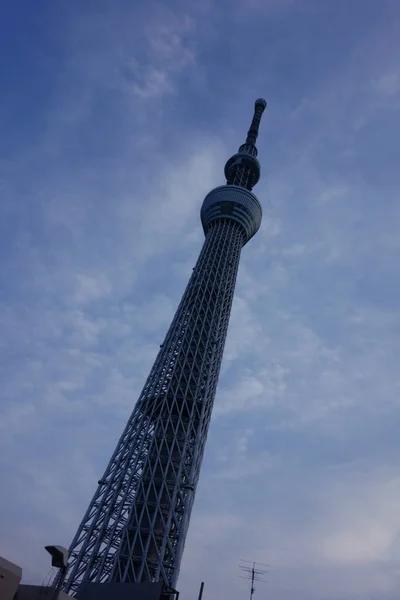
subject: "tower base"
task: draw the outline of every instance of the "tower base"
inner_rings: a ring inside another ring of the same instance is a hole
[[[77,596],[77,600],[178,600],[180,594],[175,590],[171,589],[166,589],[162,582],[158,583],[146,582],[141,583],[85,583],[80,586]]]

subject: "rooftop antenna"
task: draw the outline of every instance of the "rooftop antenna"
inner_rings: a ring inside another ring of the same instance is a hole
[[[253,600],[253,595],[256,590],[255,586],[255,582],[267,582],[262,577],[267,573],[267,569],[259,568],[260,567],[268,567],[268,565],[263,563],[258,563],[254,561],[249,561],[241,559],[241,563],[247,563],[244,565],[240,564],[239,567],[245,575],[239,575],[239,577],[246,579],[250,581],[250,600]]]

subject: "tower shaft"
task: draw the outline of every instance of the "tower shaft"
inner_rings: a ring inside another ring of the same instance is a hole
[[[244,234],[241,225],[231,220],[216,220],[209,229],[200,255],[173,321],[130,419],[70,548],[70,572],[64,588],[67,593],[75,592],[82,581],[107,582],[163,581],[173,587],[176,582],[204,449],[224,347]]]

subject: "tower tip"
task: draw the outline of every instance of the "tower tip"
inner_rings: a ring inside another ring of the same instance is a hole
[[[254,113],[253,117],[247,137],[246,144],[250,144],[254,146],[258,137],[258,133],[261,117],[267,105],[266,99],[260,98],[255,101]]]
[[[267,102],[266,100],[262,98],[258,98],[255,102],[255,108],[258,108],[256,107],[261,106],[264,112],[267,106]]]

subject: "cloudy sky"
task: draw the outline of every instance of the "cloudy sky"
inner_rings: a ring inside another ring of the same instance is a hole
[[[263,177],[255,190],[264,208],[263,224],[257,236],[244,248],[215,409],[178,586],[184,599],[196,599],[200,581],[205,580],[204,600],[247,598],[248,582],[238,578],[241,558],[270,564],[266,582],[257,587],[255,600],[392,599],[400,594],[400,381],[398,359],[400,352],[399,272],[400,182],[400,9],[397,0],[204,0],[134,1],[130,0],[23,0],[3,5],[0,23],[0,172],[1,207],[0,415],[0,553],[24,567],[25,582],[41,582],[49,569],[45,543],[69,544],[138,395],[182,293],[203,241],[198,209],[208,189],[224,183],[223,164],[245,138],[256,97],[268,99],[258,144]]]

